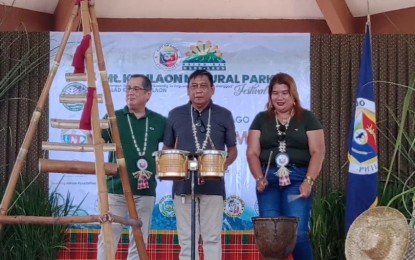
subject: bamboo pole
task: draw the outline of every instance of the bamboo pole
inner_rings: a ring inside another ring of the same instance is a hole
[[[70,82],[77,81],[87,81],[87,75],[84,73],[66,73],[65,75],[66,81]]]
[[[42,144],[42,149],[45,150],[63,151],[82,152],[94,152],[94,145],[92,144],[72,144],[53,142],[47,142],[43,141]],[[116,145],[111,143],[106,143],[108,144],[103,144],[103,151],[106,152],[115,151],[116,149]]]
[[[59,102],[65,104],[84,103],[85,103],[87,98],[86,95],[86,94],[75,95],[67,94],[61,94],[59,97]],[[102,94],[97,94],[98,103],[102,103]]]
[[[18,154],[14,165],[3,197],[1,202],[0,209],[0,216],[6,215],[15,190],[18,179],[24,164],[27,156],[28,150],[33,139],[35,133],[38,127],[39,119],[46,103],[48,99],[48,95],[54,78],[56,74],[60,62],[64,52],[65,47],[69,38],[70,32],[72,28],[74,20],[77,14],[79,9],[79,5],[74,5],[70,19],[65,30],[61,45],[59,48],[43,88],[35,109],[32,116],[31,121]],[[0,232],[3,226],[0,224]]]
[[[136,209],[126,167],[124,154],[122,149],[119,131],[111,95],[107,72],[105,64],[101,41],[99,33],[98,23],[95,11],[95,7],[91,5],[90,9],[91,21],[95,44],[96,48],[95,49],[97,58],[98,68],[100,72],[101,81],[109,120],[113,141],[116,145],[116,149],[115,153],[119,167],[119,172],[123,188],[123,190],[126,200],[129,214],[132,219],[138,219],[138,213]],[[146,248],[141,229],[136,227],[132,227],[132,231],[136,244],[140,260],[148,260]]]
[[[109,214],[106,216],[95,215],[83,216],[77,216],[55,217],[29,216],[0,216],[0,223],[5,224],[43,224],[60,225],[64,224],[85,223],[115,222],[125,225],[135,226],[139,228],[142,226],[141,220],[126,219],[122,217],[115,215]]]
[[[94,150],[96,162],[95,163],[95,169],[97,177],[98,191],[98,195],[101,214],[107,214],[109,211],[108,196],[108,192],[106,184],[106,179],[104,167],[104,156],[103,149],[104,143],[101,135],[101,131],[99,121],[99,114],[97,100],[95,91],[91,114],[92,130]],[[112,227],[111,222],[105,222],[101,224],[103,231],[106,256],[106,259],[114,259],[115,255],[113,246]],[[88,87],[96,88],[96,81],[93,61],[92,44],[88,47],[85,57],[86,61],[87,79]],[[89,9],[94,7],[89,5],[88,1],[81,1],[81,9],[83,29],[84,35],[91,34],[91,26]]]
[[[74,162],[74,161],[55,160],[45,159],[39,159],[39,172],[44,173],[62,173],[85,174],[96,174],[95,169],[95,163],[91,162],[79,161]],[[117,172],[117,165],[113,163],[104,163],[105,174],[108,176],[115,176]]]
[[[58,119],[52,118],[51,120],[50,118],[50,123],[51,127],[55,128],[64,129],[79,129],[80,121],[81,120],[63,119]],[[109,124],[108,120],[102,119],[100,121],[99,119],[101,129],[107,129],[109,128]]]

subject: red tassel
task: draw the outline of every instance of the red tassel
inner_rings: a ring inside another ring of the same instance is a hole
[[[80,129],[86,130],[90,130],[92,129],[91,118],[91,114],[93,102],[93,100],[96,88],[94,87],[88,87],[87,98],[81,117],[80,122]]]
[[[89,35],[85,35],[82,40],[78,47],[76,49],[73,59],[72,66],[74,66],[74,73],[85,73],[85,53],[88,48],[90,45],[91,35],[87,34]]]

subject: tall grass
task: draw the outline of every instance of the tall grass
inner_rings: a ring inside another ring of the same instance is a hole
[[[16,224],[14,225],[5,225],[3,230],[0,234],[0,259],[9,260],[19,259],[48,260],[57,259],[60,250],[64,248],[67,241],[65,233],[69,226],[64,225]],[[46,216],[52,216],[56,217],[73,215],[80,207],[73,204],[73,200],[68,193],[65,197],[53,190],[50,194],[45,187],[46,186],[39,181],[30,182],[29,177],[22,177],[16,188],[15,196],[9,209],[8,215]],[[5,191],[1,191],[2,197]]]
[[[43,63],[49,60],[50,51],[48,39],[36,45],[31,44],[28,32],[16,32],[12,33],[4,32],[0,32],[0,58],[4,64],[10,64],[7,71],[2,76],[0,79],[0,99],[12,88],[18,85],[20,81],[25,79],[29,76],[31,72],[38,68]],[[14,50],[13,47],[15,45],[21,46],[23,54],[17,59],[10,57]]]
[[[344,254],[345,224],[345,195],[341,192],[337,191],[333,191],[325,195],[317,195],[315,198],[312,211],[312,219],[311,236],[314,252],[314,256],[316,260],[340,260],[345,259]]]
[[[382,202],[399,210],[409,218],[411,227],[415,225],[415,165],[415,117],[413,93],[415,89],[415,79],[412,79],[410,83],[407,87],[407,91],[403,102],[401,115],[394,115],[394,109],[388,109],[393,116],[398,127],[398,131],[396,136],[392,133],[379,131],[394,147],[392,156],[389,163],[388,167],[383,169],[387,176],[383,182],[383,196],[385,197]]]

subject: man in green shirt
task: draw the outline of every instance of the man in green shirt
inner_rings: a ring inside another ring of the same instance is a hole
[[[155,178],[156,170],[155,160],[152,155],[154,151],[158,150],[159,143],[163,141],[163,134],[167,118],[145,107],[152,94],[152,87],[151,82],[146,76],[139,74],[133,74],[130,78],[127,84],[126,91],[126,101],[127,105],[122,109],[115,111],[122,145],[132,193],[137,211],[143,224],[142,228],[143,238],[146,244],[151,223],[151,218],[155,200],[157,183]],[[116,215],[124,217],[128,214],[128,210],[126,201],[123,191],[120,175],[108,176],[107,181],[109,208],[110,212]],[[138,253],[133,234],[130,228],[129,239],[128,260],[139,259]],[[122,225],[114,222],[112,226],[114,246],[114,252],[116,252],[117,246],[122,233]],[[102,228],[98,240],[98,251],[97,260],[106,259],[103,232]],[[107,143],[112,141],[110,128],[102,131],[102,137]],[[109,155],[109,162],[116,162],[115,154],[112,151]]]

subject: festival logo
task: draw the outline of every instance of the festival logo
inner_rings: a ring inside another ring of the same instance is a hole
[[[162,197],[159,202],[159,210],[160,212],[164,217],[171,218],[175,217],[175,210],[173,200],[171,195],[167,195],[163,197]]]
[[[61,133],[61,139],[63,143],[70,144],[84,144],[88,143],[88,131],[76,129],[71,129],[67,130],[62,130]]]
[[[154,57],[154,61],[157,67],[164,70],[172,70],[176,68],[179,64],[179,60],[181,56],[180,52],[177,48],[170,44],[165,44],[162,46],[155,52]]]
[[[225,200],[225,206],[224,211],[227,216],[232,217],[238,217],[244,212],[245,206],[243,201],[240,197],[233,195],[232,195]]]
[[[76,82],[72,82],[65,86],[62,91],[61,94],[65,95],[82,95],[87,93],[87,87],[84,85],[80,83]],[[63,106],[70,111],[81,111],[83,108],[84,103],[66,104],[64,102]]]
[[[187,58],[183,61],[182,70],[190,70],[205,69],[211,71],[226,71],[226,61],[222,58],[223,54],[219,49],[217,45],[213,45],[209,40],[204,43],[202,41],[198,41],[197,46],[192,45],[186,55]]]
[[[353,137],[350,155],[351,157],[351,163],[350,172],[358,174],[369,174],[377,172],[377,154],[376,131],[376,119],[373,107],[374,107],[373,101],[365,99],[359,99],[356,109],[356,113],[354,126]]]

